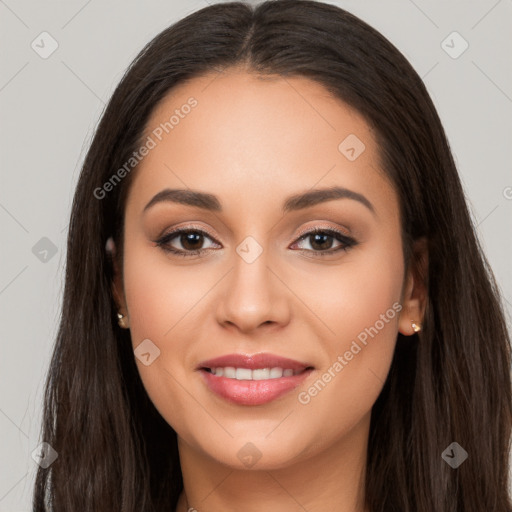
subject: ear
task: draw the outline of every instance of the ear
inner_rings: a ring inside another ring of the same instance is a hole
[[[409,336],[415,334],[413,323],[420,327],[423,323],[428,296],[428,241],[426,237],[421,237],[413,243],[412,253],[404,283],[402,302],[403,308],[400,315],[399,324],[399,332],[404,335]]]
[[[105,249],[109,256],[113,269],[113,280],[111,284],[111,289],[113,297],[119,312],[126,316],[126,305],[124,297],[124,286],[117,259],[115,243],[110,236],[106,243]]]

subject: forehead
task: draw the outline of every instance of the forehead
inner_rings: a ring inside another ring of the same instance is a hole
[[[358,112],[330,94],[321,84],[304,77],[263,76],[235,69],[210,73],[181,84],[169,92],[153,111],[145,128],[143,140],[152,140],[152,147],[138,165],[128,200],[140,209],[155,194],[166,187],[199,189],[227,198],[247,208],[260,208],[263,200],[274,202],[294,191],[323,186],[339,185],[369,194],[377,188],[383,201],[395,201],[389,182],[379,168],[378,149],[372,129]]]

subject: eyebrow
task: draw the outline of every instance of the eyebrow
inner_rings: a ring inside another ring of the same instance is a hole
[[[337,186],[320,189],[314,189],[288,197],[283,204],[282,209],[283,213],[300,210],[328,201],[338,199],[351,199],[357,201],[362,204],[375,215],[375,209],[371,202],[363,195],[354,191]],[[215,212],[222,212],[222,206],[217,196],[212,194],[188,189],[164,189],[156,194],[147,204],[144,208],[143,213],[157,203],[166,202],[171,202],[196,207]]]

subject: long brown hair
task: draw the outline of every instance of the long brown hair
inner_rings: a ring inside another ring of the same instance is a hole
[[[383,389],[372,410],[366,480],[366,500],[371,512],[510,512],[512,508],[508,494],[509,454],[512,412],[509,339],[498,289],[475,235],[456,168],[440,119],[421,79],[401,53],[377,31],[342,8],[307,0],[276,0],[253,7],[241,2],[215,4],[195,12],[158,34],[136,57],[114,92],[101,119],[83,165],[73,201],[67,245],[67,260],[61,321],[46,382],[41,441],[48,442],[59,456],[47,469],[39,467],[34,490],[34,510],[97,512],[101,511],[152,512],[174,509],[183,486],[175,431],[162,418],[149,399],[137,371],[128,331],[119,329],[111,287],[113,270],[104,248],[109,235],[115,239],[121,264],[124,202],[136,167],[103,198],[96,193],[137,149],[150,114],[172,88],[192,77],[242,64],[253,73],[310,77],[363,115],[379,141],[381,165],[399,195],[406,263],[411,255],[412,242],[422,236],[429,240],[428,301],[423,332],[406,339],[399,333],[392,365]],[[441,454],[455,441],[468,453],[468,459],[455,469],[445,462]]]

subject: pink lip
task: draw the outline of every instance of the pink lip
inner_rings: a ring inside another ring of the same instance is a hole
[[[228,401],[241,405],[261,405],[276,399],[297,387],[310,375],[313,369],[309,364],[296,361],[271,354],[257,354],[253,356],[237,354],[231,354],[202,362],[198,368],[208,388],[215,393]],[[302,372],[296,375],[272,379],[267,379],[255,381],[251,380],[239,380],[216,376],[205,369],[207,368],[228,367],[247,368],[251,369],[279,367],[285,369],[291,369]]]
[[[255,355],[235,354],[230,354],[222,356],[202,362],[198,365],[198,369],[209,368],[226,367],[231,366],[231,367],[252,369],[280,367],[284,369],[288,368],[297,371],[301,371],[313,365],[306,363],[301,363],[297,361],[279,356],[269,353],[260,353]]]

